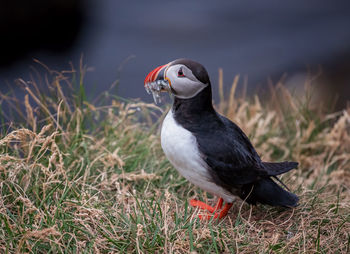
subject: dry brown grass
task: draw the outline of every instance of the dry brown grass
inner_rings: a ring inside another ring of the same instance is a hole
[[[14,108],[23,114],[23,120],[11,125],[11,130],[3,134],[0,141],[0,252],[21,253],[73,252],[112,253],[124,252],[143,253],[213,253],[349,253],[350,233],[350,108],[333,114],[325,114],[315,111],[307,105],[307,99],[293,97],[283,86],[279,86],[271,92],[274,96],[269,105],[262,105],[257,96],[250,100],[234,95],[238,82],[237,77],[227,98],[220,89],[221,101],[217,108],[243,128],[265,161],[291,159],[301,162],[299,169],[283,176],[283,180],[301,197],[300,206],[292,210],[286,210],[264,206],[251,207],[238,199],[228,217],[221,221],[200,222],[196,218],[198,211],[189,207],[186,199],[194,197],[214,202],[213,198],[185,181],[169,164],[161,151],[157,129],[159,123],[152,124],[153,115],[160,117],[162,110],[154,106],[140,102],[125,103],[119,100],[93,104],[85,99],[81,77],[78,92],[73,92],[74,96],[67,96],[67,87],[73,87],[75,70],[63,73],[50,72],[44,83],[54,95],[47,97],[40,96],[38,84],[21,81],[27,94],[22,109]],[[16,98],[2,94],[2,105],[17,105]],[[2,117],[7,121],[11,120],[11,113]]]

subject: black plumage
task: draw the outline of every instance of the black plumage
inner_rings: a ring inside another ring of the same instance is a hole
[[[202,91],[192,98],[186,99],[175,97],[172,109],[176,122],[189,131],[196,137],[199,150],[203,159],[206,163],[213,182],[234,194],[237,195],[251,204],[260,203],[277,206],[293,207],[297,205],[298,201],[298,197],[294,194],[284,189],[272,180],[275,176],[285,173],[298,166],[298,162],[285,162],[275,163],[262,161],[247,137],[237,125],[215,111],[212,104],[212,100],[211,87],[208,75],[204,67],[188,60],[181,59],[174,62],[183,64],[190,68],[196,77],[205,84],[209,84]]]
[[[144,83],[146,90],[152,92],[155,99],[159,95],[159,91],[168,91],[174,95],[173,106],[164,119],[161,131],[161,145],[166,156],[179,173],[192,183],[206,191],[219,197],[216,206],[211,206],[199,200],[194,199],[190,200],[190,205],[208,211],[207,215],[199,215],[200,219],[224,218],[233,204],[234,197],[238,196],[250,204],[262,203],[275,206],[296,207],[299,199],[295,194],[291,193],[281,180],[276,177],[297,167],[298,162],[263,162],[246,135],[236,124],[216,112],[212,104],[212,97],[210,80],[207,72],[201,64],[187,59],[178,59],[167,64],[157,67],[146,76]],[[224,200],[226,205],[222,208]]]

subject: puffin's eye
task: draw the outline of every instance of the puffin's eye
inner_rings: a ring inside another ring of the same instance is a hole
[[[177,76],[180,77],[185,77],[185,76],[181,67],[178,71],[178,72]]]

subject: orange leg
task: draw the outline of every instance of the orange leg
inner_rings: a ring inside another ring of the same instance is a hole
[[[220,198],[219,199],[215,207],[213,207],[201,201],[197,200],[194,199],[190,200],[190,205],[194,207],[199,207],[200,209],[210,211],[208,212],[213,213],[217,210],[222,208],[223,200],[224,199]]]
[[[209,219],[214,216],[214,219],[218,218],[220,219],[226,216],[229,210],[232,206],[234,204],[230,203],[226,203],[223,209],[218,213],[216,211],[220,210],[222,207],[223,203],[223,199],[221,198],[220,197],[215,207],[210,206],[207,204],[201,201],[195,200],[194,199],[190,200],[190,205],[194,207],[198,207],[203,210],[207,210],[207,211],[212,214],[203,215],[199,215],[199,218],[202,219]]]
[[[228,213],[229,209],[232,207],[233,203],[226,203],[224,207],[220,212],[206,215],[198,215],[200,219],[205,220],[209,220],[213,217],[214,219],[218,218],[221,219],[225,217]]]

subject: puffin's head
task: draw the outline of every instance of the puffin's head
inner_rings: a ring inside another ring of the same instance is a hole
[[[162,86],[161,89],[163,91],[169,91],[179,98],[183,99],[187,99],[192,98],[195,96],[210,84],[209,76],[205,68],[200,64],[194,61],[187,59],[178,59],[165,65],[160,66],[156,68],[147,75],[144,82],[145,86],[150,83],[159,81],[160,84],[163,80],[167,82],[169,86],[167,87]]]

